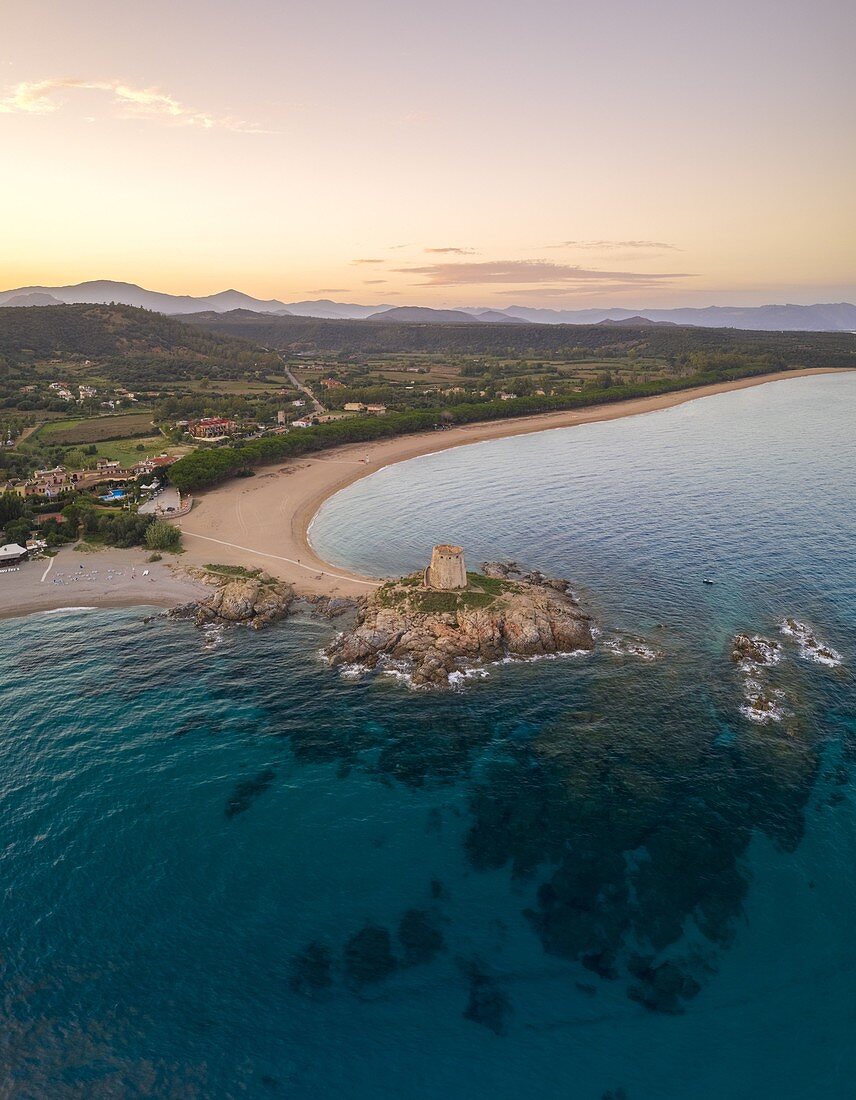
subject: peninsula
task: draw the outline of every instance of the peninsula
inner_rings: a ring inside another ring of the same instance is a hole
[[[448,687],[457,678],[480,672],[485,665],[511,657],[526,658],[591,651],[596,643],[591,617],[582,610],[567,581],[521,570],[516,563],[484,563],[481,573],[467,573],[461,546],[437,545],[425,571],[385,583],[362,602],[354,627],[339,634],[325,652],[332,665],[357,671],[381,669],[403,676],[413,687]]]

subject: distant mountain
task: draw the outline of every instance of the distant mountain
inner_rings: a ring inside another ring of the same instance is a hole
[[[473,314],[478,321],[486,323],[505,323],[522,324],[527,323],[520,318],[509,315],[499,310],[495,310],[491,309],[477,312]]]
[[[619,309],[558,310],[511,306],[502,312],[531,323],[548,324],[597,324],[605,320],[622,321],[633,317],[699,327],[730,328],[758,331],[856,331],[856,306],[848,303],[801,305],[789,304],[752,307],[727,307],[713,306],[700,308],[644,309],[631,310]]]
[[[637,326],[646,321],[710,328],[730,328],[759,331],[833,331],[856,332],[856,305],[845,303],[804,305],[786,304],[745,307],[712,306],[699,308],[645,309],[610,308],[566,310],[517,306],[503,308],[475,307],[442,310],[419,306],[368,305],[321,299],[285,303],[278,300],[260,300],[233,289],[207,296],[172,295],[148,290],[131,283],[101,280],[60,287],[28,286],[0,292],[0,305],[20,307],[63,304],[125,304],[171,315],[250,310],[256,313],[286,317],[292,315],[327,320],[383,320],[407,323],[509,323],[590,325],[604,322]]]
[[[392,307],[381,305],[364,305],[349,303],[338,303],[328,299],[308,300],[288,304],[287,308],[294,315],[324,319],[365,319],[378,312]]]
[[[263,301],[234,290],[230,290],[204,297],[173,295],[147,290],[134,284],[103,280],[60,287],[30,286],[0,293],[0,306],[25,306],[51,304],[99,304],[116,303],[138,307],[166,314],[185,314],[209,311],[224,312],[238,308],[248,308],[258,312],[277,312],[283,316],[290,312],[285,304],[275,300]],[[46,302],[29,300],[34,295],[47,296],[53,300]]]
[[[18,307],[43,306],[51,306],[64,304],[57,298],[48,293],[34,292],[17,294],[12,298],[3,303],[7,306]]]
[[[608,318],[596,323],[596,327],[608,327],[631,328],[637,329],[642,328],[660,326],[677,326],[677,322],[663,320],[655,321],[639,314],[620,319],[614,319]]]
[[[443,310],[426,307],[411,306],[391,307],[391,308],[372,314],[365,319],[372,321],[382,321],[390,323],[425,323],[429,324],[474,323],[478,319],[472,314],[457,310]]]

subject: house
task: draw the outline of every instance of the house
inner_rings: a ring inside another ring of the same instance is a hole
[[[121,462],[104,459],[99,459],[96,464],[96,469],[100,472],[106,473],[115,472],[121,472],[122,469]]]
[[[512,392],[500,392],[498,396],[500,400],[504,401],[517,399],[518,395]]]
[[[28,553],[27,548],[16,543],[11,543],[0,546],[0,567],[14,565],[27,559]]]
[[[229,418],[217,417],[207,417],[196,420],[191,420],[188,425],[188,430],[193,437],[199,439],[220,439],[237,431],[237,422]]]
[[[365,407],[367,412],[377,415],[384,415],[387,411],[387,407],[382,404],[369,404]]]
[[[331,377],[320,380],[321,385],[328,389],[340,388],[344,388],[344,383]]]
[[[308,428],[312,426],[312,421],[307,418],[302,418],[292,422],[292,426],[298,428]]]
[[[343,407],[345,412],[361,412],[366,411],[366,407],[363,403],[357,402],[346,402]]]
[[[293,407],[301,408],[305,406],[306,402],[302,399],[296,399],[291,402]]]

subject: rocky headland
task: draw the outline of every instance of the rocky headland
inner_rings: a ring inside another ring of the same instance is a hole
[[[448,687],[455,678],[507,658],[528,658],[593,650],[596,642],[593,620],[580,606],[567,581],[520,569],[515,563],[486,562],[481,573],[466,573],[466,588],[439,591],[427,586],[422,573],[387,582],[363,601],[352,628],[340,634],[325,652],[332,665],[369,670],[380,668],[402,673],[414,687]]]
[[[199,627],[217,625],[245,625],[255,629],[260,629],[287,617],[295,599],[294,590],[290,584],[275,578],[261,570],[249,570],[238,567],[210,566],[203,569],[192,570],[192,574],[211,586],[211,592],[199,599],[172,609],[167,613],[172,617],[191,620]]]

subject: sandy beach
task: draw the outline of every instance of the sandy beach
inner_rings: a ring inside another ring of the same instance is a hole
[[[713,385],[655,397],[630,400],[608,405],[502,421],[494,421],[363,444],[352,444],[284,464],[260,468],[252,479],[236,479],[201,495],[190,514],[177,522],[183,533],[184,563],[202,565],[212,562],[259,567],[293,584],[300,595],[361,596],[371,591],[381,581],[331,566],[317,555],[308,538],[310,524],[324,501],[352,483],[394,463],[464,445],[523,434],[644,414],[710,396],[787,379],[837,372],[825,369],[804,369]]]
[[[161,562],[149,563],[145,560],[150,552],[142,548],[124,550],[113,548],[90,552],[78,552],[68,545],[51,558],[39,558],[24,563],[15,569],[0,570],[0,619],[63,608],[147,605],[170,607],[189,601],[208,590],[205,584],[188,576],[181,567],[181,556],[166,554]]]

